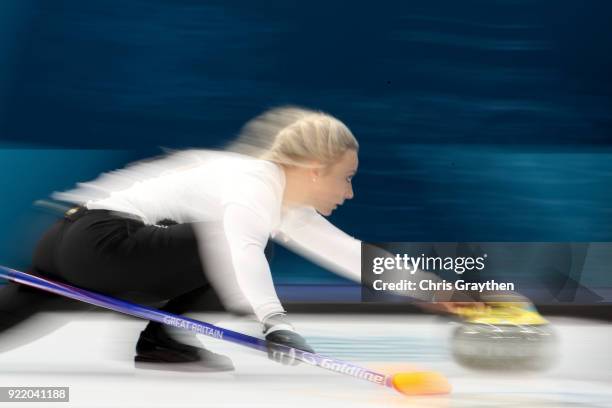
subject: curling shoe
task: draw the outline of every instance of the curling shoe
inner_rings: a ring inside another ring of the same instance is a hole
[[[136,347],[135,365],[137,368],[159,370],[190,372],[221,372],[234,370],[233,364],[230,358],[219,354],[216,354],[206,349],[181,343],[173,339],[163,330],[146,330],[141,332]]]

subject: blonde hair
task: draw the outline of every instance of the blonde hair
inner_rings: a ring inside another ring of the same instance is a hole
[[[359,146],[357,141],[346,125],[339,120],[328,114],[290,105],[271,109],[256,117],[245,124],[235,142],[229,146],[229,150],[285,165],[308,167],[308,162],[317,161],[326,166],[334,163],[348,150],[358,150]]]

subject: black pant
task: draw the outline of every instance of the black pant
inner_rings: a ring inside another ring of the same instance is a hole
[[[212,308],[219,305],[218,299],[207,281],[200,258],[195,235],[192,225],[166,222],[161,226],[144,225],[141,221],[110,211],[80,209],[56,222],[41,238],[34,253],[31,273],[63,282],[82,288],[130,300],[153,302],[169,301],[159,309],[177,314],[184,313],[197,304],[203,303]],[[38,311],[48,308],[51,303],[65,301],[57,296],[9,282],[0,292],[0,331],[12,328]]]

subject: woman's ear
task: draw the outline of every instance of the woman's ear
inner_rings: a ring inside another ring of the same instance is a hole
[[[310,170],[309,168],[309,176],[315,180],[319,178],[324,172],[324,168],[322,164],[317,161],[313,161],[309,163]]]
[[[317,181],[319,177],[320,173],[319,169],[317,168],[313,168],[309,169],[309,176],[311,180],[313,183]]]

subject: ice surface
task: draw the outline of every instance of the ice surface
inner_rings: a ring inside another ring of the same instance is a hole
[[[145,322],[110,312],[55,313],[38,314],[23,331],[44,323],[62,327],[46,336],[0,355],[0,383],[4,386],[70,386],[70,403],[55,403],[51,406],[98,407],[249,407],[315,408],[347,406],[358,407],[612,407],[612,355],[609,351],[609,340],[612,335],[612,325],[592,320],[560,318],[551,320],[559,336],[560,359],[549,371],[528,374],[472,371],[459,366],[450,358],[449,340],[454,324],[438,317],[385,315],[291,315],[296,327],[318,352],[366,366],[392,372],[416,369],[435,370],[445,374],[453,385],[453,393],[445,397],[404,397],[390,389],[307,365],[282,366],[270,361],[261,353],[219,340],[199,337],[211,351],[229,355],[233,360],[237,371],[230,373],[185,373],[135,369],[132,360],[135,340]],[[259,325],[222,314],[193,314],[192,317],[251,334],[257,334]],[[47,404],[18,402],[1,406],[40,407]]]

